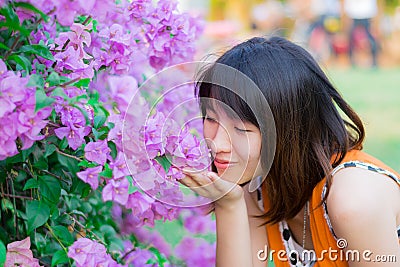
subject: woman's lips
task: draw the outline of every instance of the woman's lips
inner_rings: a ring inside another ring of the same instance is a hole
[[[214,162],[215,167],[218,169],[227,169],[231,164],[232,166],[232,163],[228,161],[215,159]]]

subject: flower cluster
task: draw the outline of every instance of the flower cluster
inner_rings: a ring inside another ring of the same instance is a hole
[[[68,70],[70,78],[83,77],[93,78],[93,69],[98,70],[105,67],[110,68],[110,74],[128,74],[140,79],[146,64],[158,71],[165,67],[186,61],[192,58],[195,51],[194,41],[202,30],[203,26],[200,20],[192,17],[185,13],[178,13],[176,0],[159,0],[156,5],[151,1],[147,0],[133,1],[120,1],[117,5],[111,1],[79,1],[72,6],[67,0],[42,1],[30,1],[38,8],[54,16],[61,25],[70,27],[70,31],[62,33],[56,38],[55,27],[48,26],[35,33],[37,41],[45,39],[46,34],[55,39],[51,46],[53,50],[58,52],[55,58],[57,62],[57,69],[63,71]],[[88,26],[73,22],[76,14],[94,16],[99,23],[95,31],[92,24]],[[27,17],[26,11],[19,11]]]
[[[7,182],[1,184],[7,191],[2,207],[7,208],[6,201],[16,196],[10,212],[4,215],[8,225],[14,225],[17,214],[26,214],[19,222],[10,239],[0,241],[8,244],[6,266],[39,266],[39,261],[33,258],[29,239],[8,243],[35,230],[35,255],[47,264],[51,261],[50,254],[59,248],[55,264],[75,261],[75,266],[141,266],[161,261],[163,257],[174,257],[171,247],[156,232],[144,231],[144,226],[154,227],[157,220],[172,220],[181,218],[179,204],[183,204],[188,194],[183,194],[177,181],[183,177],[181,169],[186,167],[200,171],[209,168],[208,148],[194,134],[201,135],[201,120],[193,120],[200,112],[194,102],[192,85],[185,85],[166,94],[159,88],[170,86],[168,79],[174,79],[174,75],[144,89],[140,87],[150,76],[166,67],[193,59],[195,41],[202,27],[201,21],[177,10],[177,0],[103,1],[99,0],[75,1],[72,5],[70,0],[28,0],[23,1],[2,1],[0,21],[5,25],[0,30],[0,41],[6,45],[0,46],[0,138],[0,176],[6,172]],[[190,232],[203,234],[214,229],[205,222],[195,222],[188,216],[184,225]],[[214,245],[198,244],[184,239],[177,251],[183,251],[185,246],[213,255]],[[106,246],[86,238],[77,238],[73,231],[80,233],[97,233]],[[107,229],[117,228],[112,236],[122,239],[110,246],[111,238],[102,231],[103,226]],[[50,232],[54,238],[49,246],[39,244],[41,237],[48,237]],[[198,264],[180,254],[180,258],[190,266]],[[155,109],[152,105],[161,94],[163,99]],[[101,214],[110,215],[112,209],[113,219],[93,215]],[[206,265],[213,261],[212,256],[206,256]],[[9,178],[18,182],[9,185]],[[118,254],[125,253],[126,257],[118,258]],[[20,153],[19,157],[5,160]],[[67,256],[62,248],[68,248]],[[135,240],[134,244],[126,239]]]
[[[1,160],[19,153],[18,148],[23,150],[31,147],[35,141],[45,138],[41,131],[47,124],[47,119],[51,112],[51,108],[44,108],[35,112],[36,107],[35,88],[28,86],[29,77],[23,77],[11,71],[7,71],[5,63],[0,58],[0,125],[3,125],[0,129],[0,160]]]

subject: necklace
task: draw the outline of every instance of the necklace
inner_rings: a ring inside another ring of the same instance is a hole
[[[307,201],[304,209],[303,228],[303,234],[302,245],[303,249],[305,248],[306,238],[307,221],[309,210],[309,201]]]

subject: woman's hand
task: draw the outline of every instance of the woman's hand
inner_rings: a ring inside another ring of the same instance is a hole
[[[250,230],[248,216],[243,190],[239,185],[221,179],[216,173],[210,172],[192,172],[189,170],[184,170],[185,177],[179,181],[200,195],[210,199],[214,202],[215,208],[217,240],[216,263],[216,267],[235,266],[253,266],[252,255],[252,247],[250,237]]]
[[[242,201],[244,196],[243,189],[239,185],[224,180],[219,177],[216,173],[212,172],[195,172],[184,168],[183,172],[186,176],[178,181],[180,182],[188,187],[195,192],[202,196],[210,199],[214,202],[216,206],[219,206],[223,208],[229,208],[233,206],[238,202]]]

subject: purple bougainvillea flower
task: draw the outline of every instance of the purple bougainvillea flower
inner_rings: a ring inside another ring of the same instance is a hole
[[[110,163],[110,168],[112,169],[113,173],[113,177],[114,179],[124,177],[130,174],[126,164],[124,156],[122,153],[118,153],[118,154],[115,160]]]
[[[54,57],[57,62],[57,66],[60,68],[65,68],[69,70],[81,70],[86,68],[87,66],[83,61],[83,57],[80,56],[80,51],[75,49],[71,46],[66,49],[66,51],[58,53]]]
[[[30,237],[28,237],[23,240],[13,242],[7,245],[7,249],[5,265],[3,266],[12,266],[33,267],[40,267],[39,263],[37,259],[33,258],[33,254],[30,248],[31,243],[30,242]]]
[[[79,5],[71,5],[70,0],[52,0],[53,4],[57,7],[58,12],[60,12],[59,16],[57,16],[57,20],[61,25],[65,26],[69,26],[74,23],[74,18],[77,14],[77,10],[75,9],[79,8]]]
[[[76,128],[74,127],[68,126],[66,127],[62,127],[55,129],[55,133],[58,138],[61,139],[66,138],[70,147],[74,150],[75,150],[80,146],[82,145],[84,141],[84,137],[88,134],[86,127],[80,127]]]
[[[16,107],[14,103],[13,103],[8,99],[4,98],[0,96],[0,118],[4,116],[7,113],[12,112],[15,108]]]
[[[102,166],[95,166],[97,167],[88,168],[85,170],[77,173],[77,175],[81,180],[90,185],[93,190],[95,190],[98,188],[99,182],[99,174],[102,170]]]
[[[146,147],[146,151],[150,159],[154,158],[159,155],[165,154],[165,149],[163,145],[164,142],[162,138],[167,136],[162,136],[162,131],[165,121],[165,117],[163,113],[157,112],[146,121],[146,125],[142,128],[143,140]]]
[[[0,75],[3,75],[6,71],[7,73],[7,67],[3,60],[0,59]]]
[[[106,140],[100,140],[102,141],[90,142],[85,146],[85,157],[87,160],[95,162],[101,165],[105,164],[111,150],[109,148]]]
[[[114,179],[108,180],[108,184],[104,187],[102,192],[103,200],[103,201],[107,201],[111,200],[120,203],[121,205],[125,205],[127,203],[128,199],[128,194],[129,182],[126,178],[123,178],[119,179]]]
[[[114,261],[108,257],[105,246],[87,238],[80,238],[72,244],[69,248],[68,253],[68,257],[72,258],[76,262],[77,267],[90,266],[100,266],[99,263],[103,263],[106,258],[109,261]],[[108,265],[103,265],[104,267]]]
[[[156,201],[145,194],[137,191],[132,194],[130,194],[127,202],[125,206],[127,208],[132,210],[132,214],[136,216],[140,215],[141,214],[147,210],[151,209],[151,204]]]
[[[135,94],[138,89],[138,84],[136,80],[136,79],[131,76],[109,76],[108,81],[110,87],[110,91],[112,99],[116,102],[121,112],[125,113],[126,110],[131,99]]]

